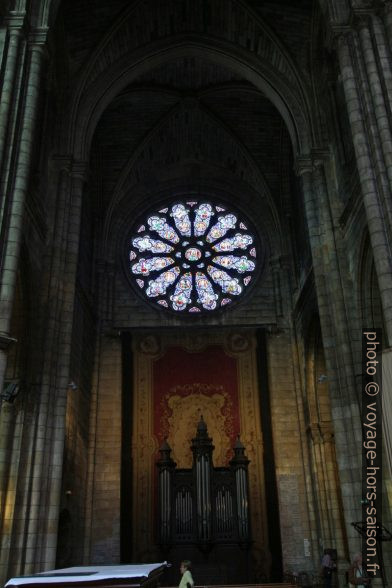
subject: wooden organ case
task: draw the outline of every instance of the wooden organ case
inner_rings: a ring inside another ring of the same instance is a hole
[[[163,553],[176,565],[183,559],[190,559],[195,563],[196,583],[237,583],[247,581],[249,574],[249,554],[251,543],[248,494],[248,469],[249,461],[245,454],[245,449],[238,437],[233,449],[234,455],[228,467],[213,467],[212,455],[214,448],[202,416],[197,427],[196,437],[192,439],[193,466],[189,469],[179,469],[171,457],[171,449],[165,439],[160,449],[160,457],[157,463],[158,471],[158,531],[159,543]]]

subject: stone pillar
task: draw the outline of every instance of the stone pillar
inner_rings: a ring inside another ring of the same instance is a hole
[[[313,263],[313,268],[320,320],[322,331],[324,349],[329,362],[328,368],[331,375],[337,373],[335,352],[334,354],[335,342],[332,325],[325,280],[325,271],[320,238],[321,222],[320,213],[316,205],[316,194],[313,183],[313,177],[314,167],[311,156],[308,157],[298,158],[296,168],[297,174],[301,177],[305,211]]]
[[[324,172],[319,156],[315,153],[307,157],[297,158],[297,171],[302,179],[304,202],[312,254],[315,283],[331,401],[332,418],[334,423],[336,444],[339,449],[338,455],[340,478],[346,518],[345,522],[348,535],[354,535],[349,523],[359,516],[361,504],[360,485],[355,486],[355,482],[360,480],[360,445],[356,439],[354,432],[360,430],[360,411],[355,396],[355,385],[351,355],[351,346],[343,332],[347,327],[338,258]],[[347,419],[352,423],[348,428]]]
[[[391,244],[388,238],[389,229],[386,222],[387,212],[383,207],[382,200],[374,170],[377,166],[373,159],[370,147],[372,140],[364,122],[367,118],[363,105],[366,98],[360,88],[358,80],[360,76],[356,64],[357,55],[352,31],[348,30],[341,33],[338,37],[338,55],[348,114],[351,127],[359,177],[361,186],[371,244],[374,254],[374,260],[379,286],[388,343],[392,345],[392,261]]]
[[[3,61],[3,74],[0,80],[0,168],[3,172],[3,155],[7,137],[10,113],[17,102],[16,97],[17,79],[19,70],[22,62],[21,58],[22,48],[24,44],[24,36],[22,27],[24,23],[24,13],[12,15],[6,19],[7,25],[7,29],[5,45],[5,53]]]
[[[381,5],[383,9],[382,12],[382,17],[385,22],[386,29],[387,33],[387,38],[389,41],[390,48],[392,51],[392,0],[381,0]]]
[[[340,489],[338,485],[338,480],[335,469],[337,464],[333,429],[330,423],[320,423],[319,427],[323,445],[323,454],[324,474],[326,478],[330,525],[340,560],[344,560],[349,556],[346,552],[347,544],[347,540],[344,525],[344,521]],[[345,570],[338,570],[342,576],[342,581]]]
[[[276,318],[281,318],[283,315],[282,292],[281,285],[281,261],[280,257],[273,257],[270,263],[271,269],[274,297]]]
[[[327,547],[326,542],[331,538],[331,531],[328,514],[327,493],[326,483],[325,483],[321,452],[321,448],[322,440],[317,422],[309,425],[308,431],[311,444],[312,454],[313,459],[314,479],[316,485],[316,489],[318,502],[318,516],[324,547]]]
[[[26,78],[25,85],[26,91],[21,118],[21,131],[19,141],[17,145],[17,154],[14,172],[8,177],[9,186],[4,186],[3,199],[11,184],[9,210],[9,215],[7,219],[7,226],[3,227],[4,244],[0,282],[0,337],[10,337],[9,331],[15,290],[22,234],[22,226],[24,215],[25,198],[28,187],[37,114],[39,92],[41,84],[44,49],[43,44],[45,40],[40,33],[32,35],[31,41],[28,45],[26,57]],[[0,348],[0,389],[2,389],[6,367],[6,353]],[[15,58],[10,63],[14,67]],[[12,149],[11,145],[7,145],[8,149]]]
[[[82,162],[75,162],[68,158],[58,158],[57,193],[54,198],[53,215],[48,207],[49,222],[52,232],[48,249],[50,253],[45,264],[42,292],[44,315],[42,319],[42,338],[44,349],[39,359],[42,371],[40,385],[36,392],[34,411],[26,436],[24,451],[32,457],[18,477],[17,506],[20,514],[13,522],[12,534],[3,550],[10,552],[7,576],[33,573],[55,567],[56,556],[58,519],[61,501],[61,489],[67,396],[70,379],[69,375],[74,305],[80,230],[82,198],[86,176],[86,165]]]
[[[38,431],[35,442],[35,463],[31,473],[32,483],[31,502],[27,532],[30,547],[25,554],[25,572],[29,573],[54,566],[56,561],[57,529],[60,504],[67,395],[70,378],[69,372],[70,362],[75,290],[81,218],[81,209],[86,167],[84,163],[71,162],[69,169],[61,169],[59,173],[59,198],[57,204],[60,212],[58,216],[54,240],[53,263],[51,268],[49,296],[49,317],[43,378],[38,419]],[[40,495],[40,501],[35,501],[34,496]]]
[[[392,138],[390,120],[390,109],[388,93],[385,84],[385,77],[381,68],[378,55],[376,56],[373,44],[373,26],[377,24],[376,17],[373,13],[362,15],[357,19],[357,24],[359,39],[359,44],[365,67],[364,75],[366,83],[363,88],[367,90],[368,100],[367,114],[371,123],[368,127],[368,132],[374,136],[373,143],[373,157],[377,165],[376,170],[381,188],[380,195],[381,203],[385,212],[389,240],[391,243],[392,213]],[[377,35],[381,43],[381,34]],[[379,34],[381,28],[378,22]]]

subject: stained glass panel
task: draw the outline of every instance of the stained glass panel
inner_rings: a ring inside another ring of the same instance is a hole
[[[216,283],[221,287],[224,293],[229,293],[233,295],[239,295],[242,291],[242,287],[241,287],[237,278],[233,278],[223,270],[219,270],[211,266],[208,266],[207,270],[209,274]]]
[[[226,268],[232,268],[236,270],[240,273],[243,273],[255,270],[255,263],[244,256],[239,257],[232,255],[227,256],[217,256],[212,259],[213,262]]]
[[[173,258],[155,257],[150,259],[140,259],[138,263],[132,265],[132,272],[136,274],[142,274],[148,276],[151,271],[155,271],[163,269],[174,262]]]
[[[190,297],[192,288],[192,276],[190,273],[186,273],[181,277],[176,286],[174,294],[170,297],[174,310],[180,311],[185,309],[188,304],[190,303],[191,299]]]
[[[196,289],[199,296],[198,302],[202,302],[201,303],[204,308],[208,310],[212,310],[216,308],[217,303],[218,295],[214,293],[213,287],[209,279],[201,272],[196,272]]]
[[[133,246],[137,248],[141,252],[150,251],[154,253],[168,253],[173,251],[173,247],[159,240],[156,240],[147,235],[146,236],[133,239],[132,242]]]
[[[130,242],[132,247],[128,252],[129,265],[130,271],[142,293],[153,303],[162,308],[177,312],[196,314],[202,312],[210,312],[228,305],[240,296],[245,290],[256,270],[256,253],[257,247],[246,219],[240,219],[238,215],[225,208],[204,201],[190,200],[174,203],[148,215],[139,223]],[[160,238],[153,237],[150,233],[156,233]]]

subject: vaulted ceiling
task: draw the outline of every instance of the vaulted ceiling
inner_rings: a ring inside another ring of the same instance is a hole
[[[97,217],[104,218],[117,199],[123,198],[125,189],[131,201],[133,189],[148,177],[159,188],[161,181],[168,179],[163,170],[184,164],[197,164],[199,170],[208,167],[210,176],[227,176],[227,182],[237,180],[258,194],[266,216],[283,218],[292,212],[292,184],[293,154],[292,135],[278,109],[260,86],[256,86],[242,70],[209,58],[208,48],[203,55],[186,53],[179,48],[158,65],[147,65],[113,96],[98,119],[92,137],[90,155],[90,188]],[[223,5],[221,0],[163,0],[130,2],[126,0],[68,0],[60,9],[57,22],[57,42],[66,56],[68,76],[63,90],[71,92],[84,78],[89,84],[102,71],[115,67],[127,50],[135,52],[137,45],[129,41],[138,35],[137,55],[143,55],[143,47],[163,38],[166,47],[175,47],[179,30],[193,41],[195,35],[205,35],[210,43],[219,38],[226,39],[247,51],[254,51],[273,66],[276,61],[276,73],[287,75],[286,84],[297,84],[296,88],[310,87],[310,49],[314,16],[317,6],[316,0],[299,0],[294,3],[288,0],[230,0]],[[227,7],[223,23],[221,10]],[[285,96],[278,98],[285,103]],[[275,56],[273,46],[278,48]]]

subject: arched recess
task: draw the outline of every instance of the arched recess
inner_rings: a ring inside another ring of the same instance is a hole
[[[250,82],[272,102],[281,114],[290,134],[295,154],[308,153],[315,142],[308,89],[291,58],[280,42],[261,19],[252,12],[248,6],[238,0],[228,0],[242,17],[252,22],[250,50],[239,37],[235,39],[227,21],[227,2],[218,2],[222,20],[218,35],[205,34],[206,27],[193,21],[185,32],[178,22],[180,18],[174,13],[169,36],[160,35],[149,30],[155,18],[159,20],[159,13],[155,14],[157,7],[146,2],[134,2],[117,21],[95,52],[73,92],[68,113],[67,136],[63,137],[62,143],[78,159],[87,160],[94,131],[102,114],[115,97],[136,77],[173,59],[188,56],[198,56],[229,69]],[[173,10],[174,3],[168,7],[168,11]],[[140,34],[139,27],[143,32],[143,38],[139,38]]]
[[[348,547],[344,519],[334,436],[334,431],[328,385],[328,375],[326,367],[319,317],[315,315],[308,328],[308,332],[305,342],[306,396],[306,405],[308,440],[312,477],[313,493],[315,498],[317,534],[320,546],[324,549],[329,548],[336,549],[339,560],[348,558]]]

